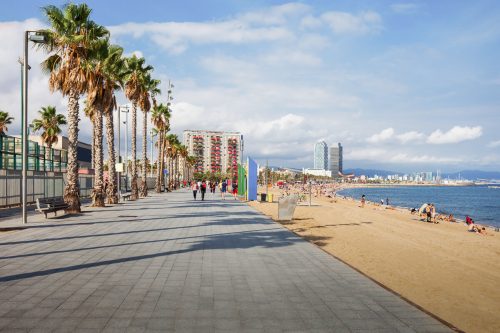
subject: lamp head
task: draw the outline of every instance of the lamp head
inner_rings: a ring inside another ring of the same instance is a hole
[[[36,43],[44,43],[46,42],[46,38],[45,35],[37,33],[33,35],[29,35],[29,40]]]

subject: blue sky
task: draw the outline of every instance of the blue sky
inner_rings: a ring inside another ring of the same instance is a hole
[[[111,29],[113,42],[123,46],[127,54],[138,53],[155,67],[155,74],[166,84],[170,78],[175,85],[173,131],[180,134],[184,128],[240,131],[244,134],[246,153],[261,161],[268,159],[274,165],[312,167],[313,144],[323,139],[330,145],[342,141],[346,167],[367,167],[406,171],[436,170],[449,171],[468,169],[500,170],[500,66],[498,60],[500,48],[500,3],[496,1],[225,1],[88,1],[95,21]],[[4,42],[4,53],[0,60],[0,108],[16,115],[19,109],[19,66],[16,61],[22,50],[22,30],[40,28],[46,23],[39,8],[49,3],[44,1],[0,2],[0,37]],[[47,88],[47,78],[36,67],[30,73],[30,109],[33,116],[41,105],[54,104],[63,112],[66,102],[57,93],[51,95]],[[89,138],[88,120],[82,119],[81,139]],[[32,67],[45,56],[33,50],[30,54]],[[16,121],[9,130],[14,134],[20,126]],[[120,95],[120,103],[128,102]],[[62,1],[49,2],[60,6]]]

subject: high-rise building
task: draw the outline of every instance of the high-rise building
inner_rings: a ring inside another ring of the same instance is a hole
[[[330,147],[329,162],[330,162],[329,166],[329,170],[333,171],[332,172],[332,176],[338,176],[338,174],[343,172],[343,148],[340,143],[338,143],[338,147]]]
[[[207,171],[237,174],[238,164],[241,163],[243,150],[243,134],[236,132],[206,131],[205,130],[185,130],[183,134],[183,141],[185,146],[187,146],[189,155],[196,157],[196,163],[194,167],[195,172],[205,172]]]
[[[323,141],[318,141],[314,146],[314,169],[318,169],[327,170],[328,168],[328,148],[327,144]]]

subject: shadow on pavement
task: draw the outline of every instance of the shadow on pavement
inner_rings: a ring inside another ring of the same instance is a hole
[[[46,252],[45,254],[77,251],[101,248],[105,247],[108,248],[120,246],[149,243],[201,238],[201,239],[190,242],[188,247],[184,249],[175,250],[108,260],[87,263],[23,273],[0,277],[0,282],[4,282],[29,278],[82,269],[86,268],[103,266],[161,257],[201,250],[220,249],[245,249],[254,247],[271,248],[282,247],[305,241],[287,230],[280,227],[276,227],[268,229],[251,231],[244,231],[187,237],[182,238],[157,240],[131,243],[127,244],[123,243],[62,251],[56,251]],[[142,232],[153,232],[157,230],[151,229]],[[238,224],[242,223],[238,220],[231,223]],[[131,231],[123,233],[135,233],[139,231]],[[92,237],[97,235],[89,235],[85,237]],[[215,226],[218,222],[213,222]],[[14,256],[6,258],[13,258]]]

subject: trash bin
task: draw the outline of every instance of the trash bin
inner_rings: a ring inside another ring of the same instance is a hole
[[[266,197],[267,197],[266,193],[261,193],[260,197],[261,195],[261,202],[266,202]]]
[[[267,199],[269,199],[267,201],[271,203],[273,202],[273,194],[271,193],[269,194]]]

